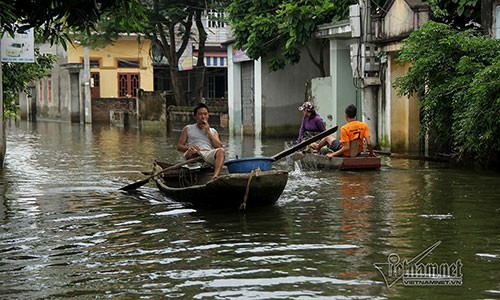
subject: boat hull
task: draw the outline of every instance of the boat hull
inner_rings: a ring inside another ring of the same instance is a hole
[[[273,170],[249,173],[224,173],[214,180],[210,180],[213,170],[209,169],[204,170],[190,171],[182,170],[175,172],[166,173],[165,176],[153,178],[159,190],[168,197],[180,202],[188,202],[195,206],[227,208],[239,208],[244,201],[245,195],[247,194],[246,208],[260,206],[272,205],[278,200],[286,185],[288,178],[288,172],[281,170]],[[181,184],[186,181],[190,181],[186,184]]]
[[[310,169],[347,170],[360,170],[375,169],[379,169],[381,165],[381,161],[380,157],[361,156],[355,157],[337,157],[327,158],[327,156],[307,153],[301,155],[300,162],[302,169]]]

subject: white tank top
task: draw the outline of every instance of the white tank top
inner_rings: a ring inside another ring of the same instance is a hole
[[[214,149],[210,140],[206,132],[198,128],[197,124],[186,125],[187,131],[187,145],[190,146],[195,145],[199,147],[201,149],[210,150]],[[215,135],[215,130],[214,128],[210,128],[211,133]]]

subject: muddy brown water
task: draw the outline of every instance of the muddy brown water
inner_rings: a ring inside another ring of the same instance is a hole
[[[35,123],[22,122],[9,125],[6,164],[0,175],[0,299],[153,299],[168,298],[191,299],[482,299],[500,298],[500,177],[498,173],[454,168],[444,164],[385,158],[379,171],[356,172],[292,170],[283,160],[273,167],[290,169],[290,177],[286,189],[275,206],[252,210],[245,213],[225,210],[202,210],[175,202],[161,195],[151,183],[134,193],[119,192],[118,188],[143,178],[140,172],[149,170],[154,159],[178,160],[181,156],[175,151],[178,133],[167,134],[162,128],[125,129],[106,126],[43,122]],[[229,158],[262,155],[270,156],[282,150],[284,141],[279,139],[265,140],[223,137]],[[434,280],[430,286],[416,286],[413,277],[429,278],[432,265],[452,267],[462,264],[453,281]],[[390,288],[376,266],[384,270]],[[402,268],[405,263],[422,269]],[[425,253],[426,248],[438,244],[431,252]],[[425,256],[420,260],[412,260],[422,252]]]

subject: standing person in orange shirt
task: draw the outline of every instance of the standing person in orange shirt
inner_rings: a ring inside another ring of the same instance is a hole
[[[375,156],[373,152],[373,148],[371,143],[369,129],[366,123],[356,120],[357,109],[355,105],[351,104],[345,110],[345,116],[347,124],[343,125],[340,130],[341,136],[340,142],[332,136],[329,136],[323,139],[316,145],[311,145],[312,148],[317,150],[326,145],[330,151],[330,152],[325,155],[328,157],[343,156],[350,157],[350,143],[354,140],[359,139],[359,141],[357,153],[359,154],[363,149],[363,141],[366,141],[370,156]]]

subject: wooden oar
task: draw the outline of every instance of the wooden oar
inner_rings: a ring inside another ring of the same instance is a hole
[[[291,154],[304,147],[329,135],[334,133],[338,130],[338,126],[335,126],[322,132],[308,139],[301,142],[301,143],[297,144],[294,146],[278,153],[272,156],[275,160],[276,161]]]
[[[198,156],[184,161],[180,163],[170,166],[162,170],[151,175],[140,181],[132,183],[121,188],[119,190],[129,191],[131,190],[135,190],[149,182],[150,179],[163,173],[169,170],[177,169],[188,163],[196,162],[202,159],[202,158]]]

